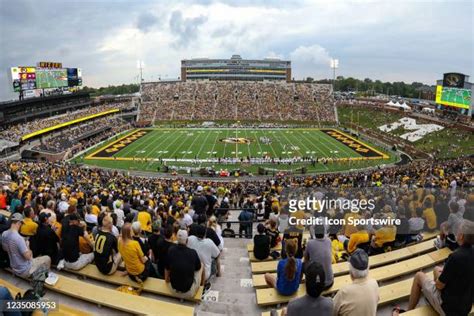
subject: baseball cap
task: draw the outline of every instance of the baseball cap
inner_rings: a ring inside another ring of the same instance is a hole
[[[203,187],[202,186],[198,186],[197,189],[198,192],[202,192],[203,191]]]
[[[178,244],[183,244],[185,245],[187,241],[188,235],[188,234],[186,230],[180,229],[177,233],[177,238]]]
[[[19,221],[23,222],[24,218],[22,214],[20,213],[15,213],[11,215],[10,220],[10,221],[14,222],[18,222]]]
[[[364,250],[360,249],[356,249],[350,257],[349,261],[350,263],[355,269],[360,270],[366,270],[368,267],[368,256],[366,252]]]

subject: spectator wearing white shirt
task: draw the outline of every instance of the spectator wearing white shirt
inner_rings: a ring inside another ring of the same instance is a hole
[[[192,249],[196,250],[201,261],[204,266],[203,277],[202,279],[206,289],[210,288],[210,284],[209,280],[212,275],[216,274],[217,271],[220,271],[220,264],[218,259],[220,255],[220,251],[211,239],[205,238],[206,229],[203,225],[198,225],[196,232],[196,236],[190,236],[188,239],[188,247]]]

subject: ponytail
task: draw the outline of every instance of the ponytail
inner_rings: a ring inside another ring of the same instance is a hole
[[[287,255],[288,256],[287,261],[285,265],[285,274],[286,278],[290,281],[294,279],[296,274],[297,266],[297,262],[295,258],[296,250],[296,241],[292,239],[290,239],[285,241],[285,247]]]

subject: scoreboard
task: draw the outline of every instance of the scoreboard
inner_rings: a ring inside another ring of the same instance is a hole
[[[36,67],[29,67],[22,66],[18,67],[12,67],[10,70],[14,92],[18,92],[22,90],[31,90],[36,89]]]
[[[10,67],[10,74],[12,86],[14,92],[19,92],[40,89],[53,89],[69,87],[70,88],[80,86],[82,86],[82,72],[80,68],[64,68],[61,62],[47,62],[43,61],[37,63],[36,67],[34,66],[26,66]]]
[[[443,105],[469,110],[471,105],[472,95],[471,84],[466,81],[466,75],[458,73],[445,73],[443,76],[443,80],[438,83],[436,87],[436,103]]]

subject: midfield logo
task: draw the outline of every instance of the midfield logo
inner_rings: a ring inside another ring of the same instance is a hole
[[[234,137],[230,138],[224,138],[219,140],[220,142],[232,144],[250,144],[251,142],[251,140],[246,138],[237,137]]]

